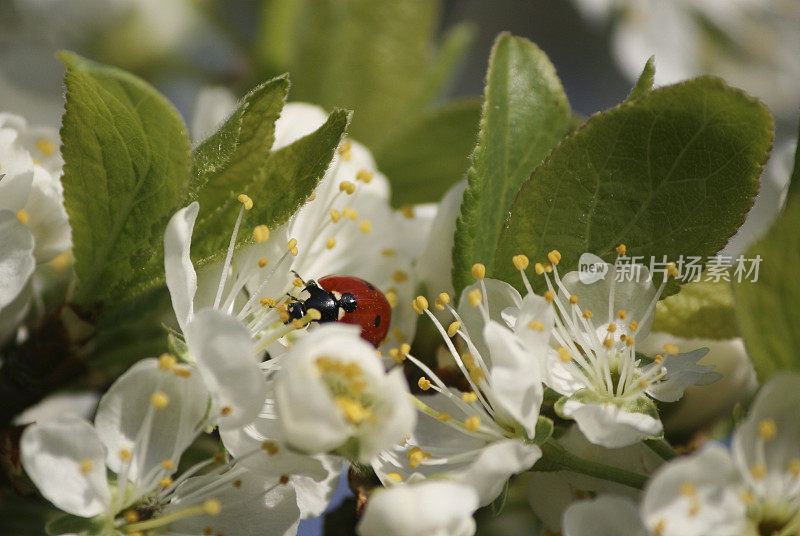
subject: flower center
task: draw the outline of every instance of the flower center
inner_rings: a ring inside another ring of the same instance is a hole
[[[374,422],[375,418],[374,411],[375,402],[368,390],[368,379],[358,363],[345,361],[329,357],[323,356],[316,359],[315,366],[317,371],[328,388],[338,408],[347,421],[358,427],[365,422]]]

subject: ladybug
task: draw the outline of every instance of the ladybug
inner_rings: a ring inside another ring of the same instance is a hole
[[[338,275],[330,275],[305,283],[305,289],[309,297],[287,304],[290,320],[303,318],[309,309],[319,310],[321,317],[318,322],[340,322],[361,326],[361,338],[371,343],[377,348],[387,335],[391,320],[391,308],[384,294],[372,284],[358,277]]]

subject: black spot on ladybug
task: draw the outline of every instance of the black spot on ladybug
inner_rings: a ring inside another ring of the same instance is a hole
[[[374,327],[379,327],[381,320],[381,319],[380,315],[376,316],[376,317],[374,321]]]
[[[372,284],[368,283],[365,285],[371,290],[375,290],[375,288]]]

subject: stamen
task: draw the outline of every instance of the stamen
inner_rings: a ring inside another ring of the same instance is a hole
[[[407,273],[401,270],[397,270],[391,275],[392,280],[396,283],[401,283],[407,281],[409,277]]]
[[[16,213],[16,216],[18,220],[21,225],[27,225],[27,224],[29,220],[29,216],[27,212],[23,209],[19,209]]]
[[[258,264],[259,267],[262,268],[266,267],[268,264],[268,259],[264,257],[263,257],[259,259]]]
[[[461,326],[461,322],[457,321],[453,321],[450,325],[447,330],[448,337],[452,338],[456,335]]]
[[[525,271],[528,267],[530,262],[527,256],[523,254],[518,254],[520,255],[515,255],[512,259],[513,264],[516,269],[521,271]]]
[[[553,266],[557,266],[560,261],[562,257],[561,253],[557,250],[551,250],[547,255],[547,257],[550,262]]]
[[[362,220],[359,224],[359,229],[362,233],[369,234],[372,232],[372,226],[370,221],[368,220]]]
[[[618,254],[618,255],[622,256],[626,255],[627,251],[625,244],[619,244],[615,249]]]
[[[676,354],[679,352],[679,348],[675,345],[670,343],[666,343],[663,347],[665,351],[669,354]]]
[[[484,280],[486,272],[485,264],[477,263],[472,266],[471,271],[473,277],[477,280]]]
[[[333,208],[330,212],[330,216],[332,223],[336,223],[341,219],[342,215],[338,210],[334,209]]]
[[[474,432],[478,430],[481,424],[481,420],[478,415],[474,415],[465,419],[464,423],[467,430]]]
[[[331,249],[335,246],[337,242],[335,238],[333,237],[329,238],[328,238],[326,242],[326,249]]]
[[[766,442],[773,440],[775,438],[777,431],[777,427],[775,421],[771,419],[764,419],[758,423],[758,434],[761,439]]]
[[[156,391],[151,395],[150,399],[150,403],[152,407],[158,410],[164,409],[168,405],[170,400],[168,396],[164,393],[160,391]]]
[[[474,289],[468,293],[468,301],[473,307],[477,307],[481,303],[482,299],[482,295],[480,289]]]
[[[237,198],[238,201],[243,205],[244,209],[250,211],[253,207],[253,202],[251,198],[247,195],[245,194],[240,194]]]
[[[256,243],[263,243],[268,241],[270,234],[269,228],[265,225],[259,225],[254,228],[253,233],[253,238]]]
[[[50,156],[55,150],[55,145],[51,141],[44,138],[40,138],[36,143],[36,149],[45,156]]]
[[[356,180],[364,182],[366,184],[370,183],[373,178],[374,174],[372,172],[365,169],[360,169],[356,176]]]
[[[176,366],[177,360],[174,356],[168,353],[162,353],[158,360],[158,366],[161,370],[166,371],[170,371]]]
[[[94,466],[93,461],[90,459],[83,459],[79,464],[79,469],[82,474],[86,475],[92,471]]]
[[[423,376],[424,377],[420,377],[417,383],[419,388],[424,391],[430,390],[431,386],[431,382]]]
[[[398,473],[397,472],[387,473],[387,477],[394,481],[399,483],[403,481],[403,480],[402,476]]]

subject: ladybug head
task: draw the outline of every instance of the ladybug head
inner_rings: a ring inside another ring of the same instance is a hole
[[[287,311],[289,315],[289,320],[296,319],[301,319],[306,315],[306,310],[304,304],[299,301],[295,301],[297,302],[292,302],[287,305]]]
[[[352,293],[344,292],[339,300],[339,304],[345,312],[350,313],[356,310],[357,305],[355,297]]]

